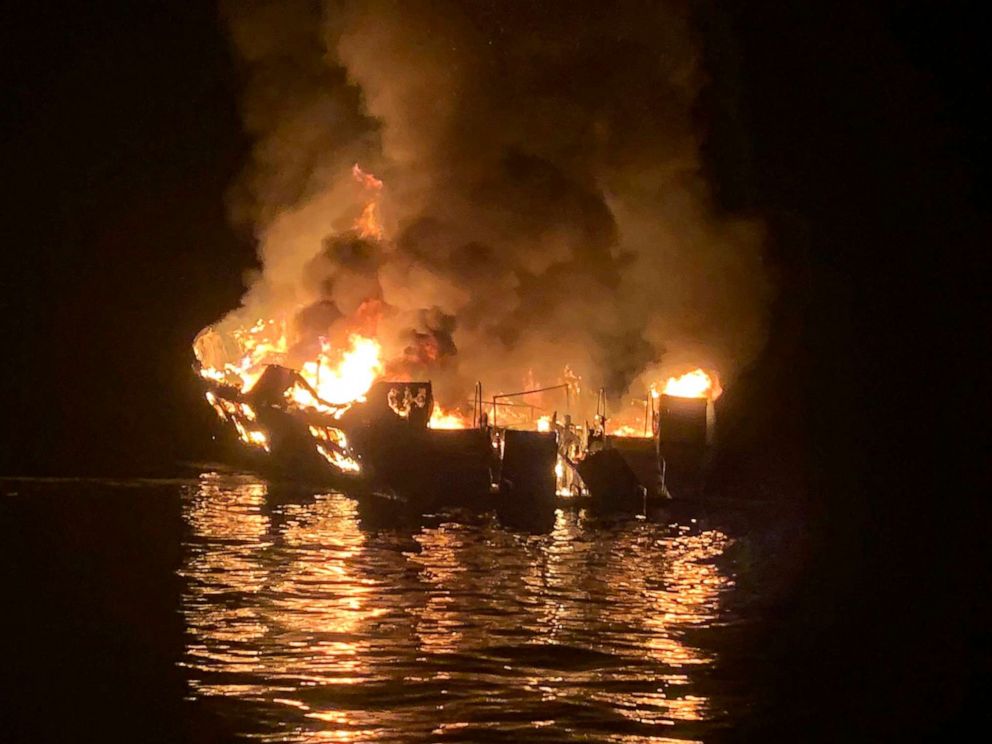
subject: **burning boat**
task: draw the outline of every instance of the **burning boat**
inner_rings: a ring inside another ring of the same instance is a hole
[[[326,484],[346,491],[398,497],[425,509],[452,504],[515,504],[524,509],[555,504],[556,498],[622,507],[698,492],[699,481],[681,477],[687,472],[702,472],[712,429],[712,402],[720,392],[715,376],[699,369],[648,388],[642,402],[606,415],[606,394],[600,390],[591,425],[582,396],[581,375],[544,351],[539,374],[558,377],[557,384],[541,385],[533,370],[502,363],[495,386],[523,381],[521,393],[499,393],[484,401],[480,382],[470,403],[460,394],[467,371],[456,367],[455,318],[434,303],[440,295],[463,296],[426,265],[412,264],[386,236],[378,206],[383,183],[355,165],[352,174],[359,198],[350,229],[307,233],[302,215],[294,215],[288,233],[277,223],[268,239],[293,258],[245,295],[243,306],[196,336],[193,349],[206,400],[235,436],[249,466],[276,478]],[[496,371],[481,358],[496,353],[486,340],[470,359],[480,377]],[[481,247],[470,261],[494,264]],[[569,352],[586,358],[588,349],[573,344]]]
[[[431,381],[394,381],[375,379],[379,365],[373,340],[356,338],[336,369],[322,372],[323,362],[296,370],[277,364],[265,364],[259,374],[236,368],[220,369],[203,365],[210,344],[217,342],[208,328],[197,340],[199,374],[206,384],[205,399],[243,445],[251,467],[275,478],[324,484],[355,494],[381,494],[429,509],[441,506],[518,506],[523,510],[588,501],[604,509],[639,509],[652,502],[700,492],[712,430],[712,380],[699,370],[686,377],[699,380],[695,389],[672,377],[661,391],[653,389],[646,402],[644,431],[637,431],[631,424],[608,425],[605,394],[601,391],[593,424],[573,424],[571,414],[537,416],[534,405],[512,403],[507,399],[560,388],[568,395],[568,385],[498,395],[484,402],[481,383],[477,384],[468,419],[437,406]],[[529,409],[529,418],[513,414],[513,407]],[[356,387],[346,384],[349,375],[359,378]]]

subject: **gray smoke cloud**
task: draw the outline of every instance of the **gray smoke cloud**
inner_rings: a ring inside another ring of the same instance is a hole
[[[244,120],[255,141],[252,162],[231,198],[235,215],[253,224],[260,243],[261,272],[253,277],[242,305],[218,329],[292,309],[295,354],[304,359],[321,337],[335,339],[357,324],[372,323],[394,371],[432,378],[442,402],[463,400],[478,379],[491,391],[560,383],[565,362],[583,378],[585,388],[635,393],[664,374],[698,366],[718,370],[725,385],[762,346],[770,287],[762,263],[760,224],[715,214],[700,167],[700,134],[693,122],[693,107],[703,82],[687,2],[627,2],[580,10],[568,4],[369,0],[355,3],[234,2],[223,9],[245,72]],[[377,196],[384,239],[363,238],[351,228],[371,197]],[[385,184],[376,194],[351,174],[355,162]]]

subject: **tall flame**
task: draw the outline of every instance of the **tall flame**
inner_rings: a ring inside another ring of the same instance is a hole
[[[371,198],[364,208],[360,216],[355,223],[355,228],[362,238],[372,238],[381,241],[384,232],[379,215],[378,205],[379,197],[383,185],[382,181],[370,173],[363,171],[357,163],[352,167],[352,174],[355,180],[367,191],[371,193]]]
[[[205,379],[237,388],[242,393],[249,392],[268,365],[287,365],[290,348],[297,343],[287,336],[287,308],[278,308],[275,317],[260,318],[253,325],[222,331],[212,326],[203,330],[194,341],[194,351],[200,363],[199,374]],[[363,304],[353,318],[352,329],[345,348],[333,348],[322,340],[319,353],[298,367],[300,374],[313,389],[309,390],[302,385],[295,386],[288,394],[296,406],[327,412],[327,403],[340,407],[363,399],[366,393],[385,368],[382,348],[378,341],[362,334],[368,332],[368,319],[362,315]],[[364,238],[382,239],[383,233],[378,214],[378,204],[383,182],[355,164],[352,170],[353,177],[367,197],[367,203],[353,227]]]

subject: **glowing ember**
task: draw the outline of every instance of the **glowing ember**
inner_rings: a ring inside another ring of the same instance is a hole
[[[541,416],[537,422],[537,431],[542,432],[551,432],[551,416]]]
[[[346,436],[344,432],[334,427],[326,426],[318,426],[310,425],[309,430],[314,438],[325,442],[329,442],[341,448],[347,448],[348,444]]]

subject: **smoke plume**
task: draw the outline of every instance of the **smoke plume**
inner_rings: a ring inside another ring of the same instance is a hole
[[[388,371],[432,378],[441,402],[463,400],[479,379],[492,391],[559,383],[566,363],[582,377],[585,390],[604,386],[615,394],[634,390],[666,373],[697,366],[717,370],[725,382],[756,354],[763,341],[768,285],[762,265],[760,225],[714,214],[700,166],[700,134],[693,120],[694,105],[703,81],[687,2],[603,3],[583,10],[570,3],[438,2],[413,0],[320,3],[279,1],[229,4],[224,13],[245,74],[244,121],[255,142],[252,161],[232,198],[234,213],[257,231],[261,264],[239,308],[217,326],[222,330],[260,318],[290,316],[295,354],[306,358],[320,338],[333,340],[356,328],[371,329],[384,347]],[[373,199],[382,238],[353,226]]]

